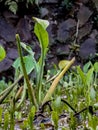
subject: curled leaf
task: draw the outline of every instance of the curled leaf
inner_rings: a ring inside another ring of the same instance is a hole
[[[49,21],[40,19],[35,17],[32,18],[38,23],[45,29],[49,26]]]

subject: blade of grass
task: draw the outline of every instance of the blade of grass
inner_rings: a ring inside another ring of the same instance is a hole
[[[0,94],[0,105],[10,93],[10,91],[11,93],[13,89],[23,76],[22,74],[11,86],[6,89],[1,93]]]
[[[25,81],[24,82],[24,87],[22,91],[22,96],[20,100],[19,104],[18,104],[16,109],[18,110],[25,99],[26,97],[26,89],[27,87]],[[18,93],[15,97],[15,101],[17,101]]]

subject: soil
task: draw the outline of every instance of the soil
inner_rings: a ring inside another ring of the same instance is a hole
[[[0,3],[0,43],[6,50],[7,55],[5,59],[1,62],[0,63],[0,78],[1,80],[3,76],[4,77],[8,80],[13,80],[14,72],[12,65],[15,60],[18,56],[17,48],[15,38],[15,34],[17,33],[20,35],[21,41],[26,42],[26,45],[27,44],[32,47],[32,48],[35,53],[35,58],[38,59],[40,54],[40,49],[38,41],[35,36],[34,33],[34,22],[32,19],[33,15],[34,16],[39,18],[48,20],[50,24],[47,30],[49,34],[49,49],[48,54],[46,59],[46,63],[45,70],[47,70],[53,68],[54,64],[58,64],[60,60],[67,59],[65,60],[70,59],[75,56],[76,58],[76,63],[74,64],[80,64],[81,66],[86,62],[90,60],[94,62],[98,60],[97,52],[98,54],[98,2],[95,0],[75,0],[73,1],[69,0],[67,4],[66,5],[66,1],[62,0],[42,0],[37,7],[37,5],[29,5],[29,6],[28,10],[24,5],[23,7],[24,3],[20,3],[18,11],[15,15],[10,11],[9,11],[7,7]]]

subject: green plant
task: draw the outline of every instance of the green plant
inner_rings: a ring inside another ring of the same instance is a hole
[[[8,7],[8,9],[14,13],[15,15],[16,13],[17,12],[19,7],[19,3],[21,3],[26,4],[22,6],[26,6],[28,9],[29,4],[34,4],[34,3],[38,5],[39,1],[40,0],[25,0],[27,1],[23,0],[13,0],[15,1],[11,0],[4,0],[6,1],[0,0],[0,2],[4,2],[4,5]]]
[[[20,45],[30,54],[32,58],[31,63],[32,61],[32,64],[31,68],[29,68],[31,71],[27,70],[26,70],[27,72],[27,73],[26,75],[26,71],[23,78],[28,79],[24,77],[28,74],[29,71],[30,73],[33,69],[34,68],[35,68],[36,76],[36,85],[38,93],[38,100],[33,102],[35,102],[36,105],[37,103],[40,104],[42,100],[42,83],[44,71],[45,60],[48,49],[48,45],[49,41],[48,34],[46,30],[46,29],[49,24],[49,22],[45,20],[37,19],[39,18],[34,18],[34,19],[36,22],[34,29],[34,31],[39,41],[41,49],[41,55],[38,62],[36,61],[34,57],[34,53],[30,47],[21,42],[20,41],[18,34],[16,38],[17,40],[19,45]],[[43,104],[47,99],[48,101],[48,99],[54,91],[56,86],[61,78],[68,69],[73,63],[75,59],[74,58],[70,61],[69,62],[64,69],[55,79],[50,88],[43,101]],[[15,68],[18,69],[18,65],[20,67],[20,70],[24,68],[26,69],[26,67],[28,63],[27,61],[26,63],[25,60],[21,62],[20,63],[20,65],[19,65],[16,62],[14,65]],[[21,52],[20,59],[21,57],[20,61],[21,61],[22,57],[23,57]],[[26,64],[25,65],[23,68],[23,64],[25,64],[23,63],[24,61]],[[37,98],[37,97],[34,99],[35,96],[34,95],[32,101],[33,99],[36,100]],[[20,55],[20,50],[19,53]],[[30,86],[29,84],[28,86]]]
[[[35,106],[33,106],[30,111],[26,120],[24,120],[21,126],[22,130],[28,129],[29,128],[31,130],[35,129],[33,123],[34,118],[35,114],[36,111]]]
[[[35,33],[40,43],[41,51],[41,56],[39,60],[39,61],[38,65],[39,63],[38,69],[37,76],[38,74],[37,81],[37,85],[39,92],[39,98],[38,96],[39,100],[39,103],[41,103],[41,97],[42,85],[42,81],[44,68],[46,55],[47,54],[49,41],[48,32],[46,30],[47,26],[48,28],[49,22],[44,20],[45,21],[35,18],[34,19],[36,22],[34,29],[34,33]]]
[[[51,86],[44,99],[43,99],[42,95],[42,83],[44,71],[45,59],[48,49],[48,45],[49,41],[48,34],[46,30],[46,29],[49,24],[50,23],[46,20],[42,20],[37,18],[33,18],[36,22],[34,29],[34,31],[39,41],[41,49],[41,55],[38,62],[36,61],[34,57],[34,53],[30,47],[21,42],[18,33],[16,36],[17,44],[18,48],[19,56],[20,59],[16,60],[14,64],[13,63],[13,67],[15,67],[16,71],[16,73],[18,73],[17,77],[19,77],[16,82],[12,84],[8,89],[4,90],[0,95],[4,95],[0,98],[0,104],[4,100],[13,89],[16,85],[19,80],[24,76],[24,88],[22,100],[22,102],[24,98],[26,93],[26,87],[28,90],[28,92],[31,102],[35,104],[38,109],[38,104],[44,103],[44,102],[48,100],[54,91],[59,81],[63,76],[65,73],[74,62],[75,60],[75,58],[74,58],[70,61],[68,63],[62,71],[58,75],[54,80]],[[29,80],[28,75],[33,69],[35,69],[36,77],[36,86],[38,93],[38,97],[39,98],[35,97],[35,93],[31,84]],[[21,45],[29,54],[29,56],[24,57],[22,54],[22,50]],[[28,65],[28,61],[31,61],[31,66]],[[43,102],[42,103],[42,98],[43,100]],[[31,58],[32,56],[32,60]]]
[[[75,117],[74,118],[72,112],[70,112],[70,120],[69,124],[70,130],[73,130],[77,128],[77,121]]]
[[[18,9],[18,6],[17,1],[7,0],[5,2],[5,6],[8,6],[9,10],[13,12],[15,15]]]
[[[54,123],[54,128],[57,129],[58,129],[58,123],[59,117],[57,111],[52,111],[52,119]]]
[[[3,91],[0,93],[0,104],[2,104],[2,102],[6,99],[4,98],[8,98],[6,97],[11,93],[9,92],[13,92],[12,91],[15,87],[16,85],[20,80],[23,76],[24,75],[20,75],[16,81],[15,79],[15,82],[8,87]]]
[[[28,123],[30,127],[30,129],[34,129],[34,127],[32,122],[34,119],[35,113],[35,109],[34,105],[31,109],[30,113],[29,111],[28,119]]]
[[[67,73],[63,79],[61,83],[64,87],[64,93],[67,97],[67,101],[75,108],[76,108],[76,112],[77,111],[81,110],[80,111],[84,108],[89,106],[89,105],[93,106],[95,104],[96,108],[97,107],[98,97],[97,91],[98,87],[98,77],[97,79],[98,73],[98,62],[93,63],[90,61],[84,65],[83,68],[83,69],[79,66],[77,66]],[[85,129],[86,125],[87,124],[83,123],[86,120],[88,120],[88,127],[91,126],[93,130],[94,129],[97,127],[96,120],[96,116],[95,116],[88,114],[88,110],[87,109],[82,113],[80,114],[81,118],[81,123],[82,121],[83,125]],[[72,120],[73,117],[71,116],[71,122],[70,127],[75,127],[75,123],[74,120]]]
[[[10,105],[9,109],[10,115],[10,129],[14,129],[15,121],[14,119],[15,111],[19,109],[23,102],[26,98],[26,91],[28,94],[28,96],[30,100],[30,105],[32,105],[32,104],[38,109],[41,104],[43,104],[51,98],[53,93],[57,86],[60,80],[64,75],[65,73],[75,61],[75,58],[74,58],[66,64],[62,70],[54,76],[54,79],[51,86],[50,87],[45,96],[44,92],[47,89],[43,83],[44,72],[44,68],[46,55],[48,51],[48,44],[49,42],[48,33],[46,30],[49,24],[50,23],[46,20],[39,19],[34,17],[35,23],[34,32],[38,39],[40,44],[41,52],[41,56],[40,56],[38,61],[36,61],[34,57],[34,53],[31,48],[24,43],[20,41],[20,38],[18,34],[16,36],[16,40],[18,49],[19,57],[14,63],[13,66],[15,69],[15,81],[11,86],[7,87],[4,91],[0,93],[0,105],[6,98],[7,100],[8,95],[14,90],[14,94],[13,95],[10,99]],[[31,120],[33,120],[33,117],[31,115],[32,111],[29,116],[28,114],[28,119],[24,121],[24,126],[28,126],[27,127],[32,129],[33,126],[30,124],[32,124]],[[23,91],[19,91],[19,93],[17,94],[16,92],[19,87],[17,84],[20,80],[23,76],[24,77],[23,80],[24,80],[23,85]],[[36,83],[34,84],[33,80],[31,81],[28,76],[32,71],[35,71],[36,77]],[[30,54],[26,56],[23,56],[23,50],[21,49],[24,49]],[[22,96],[21,99],[19,103],[17,101],[18,97],[17,95],[20,95],[21,92]],[[57,107],[59,99],[56,103]],[[33,108],[33,112],[35,111]],[[29,62],[30,64],[30,65],[28,64]],[[57,126],[58,125],[54,126],[57,127]],[[25,129],[24,127],[23,129]],[[57,122],[56,123],[57,125]]]
[[[15,62],[14,67],[16,67],[17,70],[20,66],[20,70],[24,72],[23,73],[25,80],[26,84],[27,84],[30,96],[32,99],[32,95],[33,97],[32,101],[34,99],[34,95],[33,88],[30,88],[30,85],[29,80],[27,74],[28,72],[29,74],[29,69],[30,69],[30,71],[31,73],[32,69],[35,67],[37,79],[36,77],[36,85],[38,88],[39,93],[38,96],[39,94],[38,102],[42,101],[41,100],[41,96],[42,82],[43,74],[44,62],[47,51],[48,41],[49,41],[48,38],[48,34],[46,30],[46,28],[49,24],[49,22],[48,21],[44,21],[36,18],[34,18],[37,22],[35,26],[35,27],[34,31],[38,38],[40,43],[41,49],[41,56],[39,60],[38,65],[34,57],[34,54],[31,48],[27,46],[23,43],[20,42],[20,39],[18,35],[16,37],[18,45],[18,47],[20,58],[20,64],[17,68],[17,64],[19,61],[18,59],[18,62]],[[33,65],[34,63],[34,67],[32,66],[31,67],[30,67],[30,65],[28,70],[27,65],[28,61],[25,62],[27,66],[23,66],[25,65],[24,64],[24,61],[26,60],[23,59],[22,52],[20,45],[21,43],[22,47],[28,51],[32,58],[33,59],[29,59],[32,61],[32,65]],[[35,101],[36,99],[34,101],[36,105],[36,101]],[[33,96],[32,94],[33,91]],[[26,69],[27,67],[27,70]],[[33,90],[30,90],[31,89]]]
[[[20,60],[21,65],[24,77],[24,81],[28,89],[28,93],[30,98],[30,100],[33,104],[33,100],[36,106],[36,101],[33,88],[30,83],[26,70],[26,69],[23,58],[22,53],[22,49],[21,48],[19,35],[17,34],[16,36],[18,49]],[[24,84],[24,86],[25,86],[25,85]]]
[[[0,79],[0,93],[9,86],[8,85],[7,82],[6,84],[4,77],[1,81]]]
[[[4,130],[7,130],[9,127],[10,116],[8,111],[7,110],[4,114]]]

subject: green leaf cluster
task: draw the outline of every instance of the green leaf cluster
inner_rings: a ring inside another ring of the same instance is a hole
[[[35,23],[34,32],[39,41],[41,50],[41,54],[38,61],[37,62],[34,56],[34,53],[30,46],[28,46],[24,43],[20,41],[19,35],[16,35],[16,38],[18,46],[19,57],[13,64],[14,69],[15,67],[16,77],[17,75],[16,79],[20,74],[24,75],[24,89],[27,88],[28,88],[29,94],[32,95],[32,92],[34,91],[30,90],[34,88],[32,87],[33,88],[29,87],[31,86],[29,82],[28,74],[30,74],[33,70],[35,71],[36,79],[36,85],[38,92],[38,100],[36,101],[37,98],[33,92],[33,96],[33,100],[35,96],[35,101],[34,99],[35,104],[40,103],[41,103],[42,97],[42,83],[44,70],[45,60],[48,48],[49,41],[48,34],[46,30],[47,26],[48,28],[49,22],[46,20],[39,19],[34,17]],[[23,56],[22,52],[22,48],[26,50],[28,53],[28,55],[27,56]],[[31,97],[32,97],[32,96],[29,96]],[[22,99],[24,99],[23,97]],[[28,87],[25,87],[26,86]],[[26,92],[25,93],[26,95]],[[23,94],[24,96],[24,93]]]
[[[37,4],[38,6],[39,0],[4,0],[6,1],[0,0],[1,3],[2,1],[7,8],[8,6],[8,9],[14,13],[15,15],[18,10],[20,1],[21,2],[26,4],[22,6],[26,6],[28,9],[28,5],[31,4]]]

